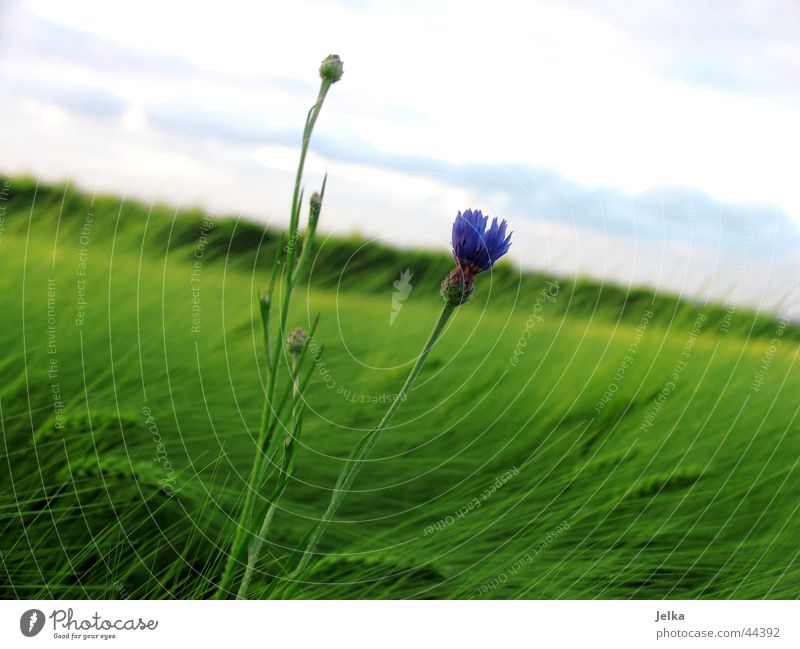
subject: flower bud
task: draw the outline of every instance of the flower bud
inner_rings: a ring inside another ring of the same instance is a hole
[[[269,321],[269,315],[270,311],[271,301],[270,292],[264,291],[259,297],[259,301],[260,313],[262,321],[262,324],[266,327]]]
[[[443,281],[441,287],[441,294],[446,303],[452,306],[459,306],[467,302],[471,298],[474,288],[472,275],[457,266]]]
[[[309,221],[314,223],[315,225],[318,220],[321,211],[322,201],[322,197],[318,192],[314,192],[310,198],[310,217]]]
[[[309,336],[304,328],[300,327],[295,329],[288,334],[285,343],[286,349],[289,353],[297,355],[301,353],[308,342]]]
[[[343,63],[338,55],[328,55],[322,62],[319,71],[321,79],[329,81],[331,84],[335,83],[341,79],[343,72]]]

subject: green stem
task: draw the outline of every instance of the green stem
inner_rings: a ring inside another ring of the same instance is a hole
[[[285,592],[286,598],[290,595],[314,555],[318,543],[363,465],[383,432],[390,424],[399,407],[411,389],[432,348],[442,333],[448,320],[456,308],[449,304],[445,304],[438,321],[402,388],[378,425],[361,439],[351,453],[337,480],[328,508],[309,534],[306,548],[296,569],[289,578],[293,580]]]
[[[274,353],[270,355],[268,350],[268,379],[259,432],[257,452],[246,487],[245,501],[237,523],[237,527],[221,580],[214,597],[218,599],[226,597],[233,581],[236,568],[240,563],[239,557],[250,535],[252,514],[255,503],[255,497],[259,490],[259,479],[262,474],[262,467],[269,443],[271,441],[272,421],[277,415],[271,406],[275,391],[278,363],[284,339],[293,286],[293,269],[295,258],[300,207],[299,202],[304,165],[312,132],[330,85],[330,81],[323,79],[316,102],[309,112],[303,134],[301,153],[296,175],[292,201],[286,264],[284,273],[286,278],[284,299],[279,312],[278,331],[273,344]]]
[[[261,468],[267,449],[269,438],[266,433],[270,428],[268,422],[271,410],[269,396],[266,397],[263,405],[257,453],[251,470],[246,489],[245,502],[240,515],[237,529],[220,583],[215,594],[215,599],[220,599],[226,596],[233,580],[236,567],[239,562],[238,558],[246,542],[248,532],[250,525],[251,515],[255,500],[257,478],[261,473]],[[274,373],[270,373],[268,381],[267,396],[274,390]]]
[[[293,456],[296,440],[299,435],[302,413],[301,395],[298,381],[299,365],[300,359],[295,355],[293,359],[292,377],[293,393],[293,403],[289,435],[284,449],[284,453],[280,476],[258,534],[250,543],[246,567],[236,599],[246,599],[248,588],[258,559],[279,501],[287,488],[293,463]]]

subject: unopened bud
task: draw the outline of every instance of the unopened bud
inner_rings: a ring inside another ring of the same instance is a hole
[[[322,203],[322,197],[318,192],[314,192],[310,198],[310,217],[315,223],[319,217],[321,209]]]
[[[328,80],[331,84],[335,83],[341,79],[343,72],[343,63],[338,55],[328,55],[322,62],[319,71],[321,79]]]
[[[285,343],[286,349],[289,353],[297,355],[302,352],[309,340],[308,334],[304,328],[296,328],[288,334]]]

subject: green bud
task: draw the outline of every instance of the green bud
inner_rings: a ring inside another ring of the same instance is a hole
[[[310,217],[315,223],[318,219],[320,214],[322,203],[322,197],[318,192],[314,192],[310,198]]]
[[[467,302],[471,298],[474,288],[472,275],[457,267],[443,280],[441,287],[441,294],[446,303],[452,306],[459,306]]]
[[[285,343],[286,350],[291,354],[298,355],[302,352],[309,340],[309,336],[304,328],[296,328],[288,334]]]
[[[335,83],[341,79],[343,72],[343,63],[339,56],[333,54],[326,57],[322,62],[319,70],[320,76],[323,80],[328,80],[331,84]]]

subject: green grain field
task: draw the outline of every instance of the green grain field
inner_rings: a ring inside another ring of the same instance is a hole
[[[696,305],[651,292],[525,273],[502,263],[478,280],[475,299],[456,313],[396,419],[381,439],[319,546],[320,555],[294,596],[302,598],[795,598],[800,596],[800,453],[798,328],[776,317],[756,316],[738,304]],[[13,177],[4,195],[0,240],[0,413],[3,445],[0,449],[0,596],[7,598],[208,598],[219,580],[252,460],[264,389],[257,293],[264,288],[279,234],[250,222],[101,196]],[[295,296],[290,326],[307,326],[320,314],[315,340],[324,352],[310,385],[302,449],[250,591],[254,598],[285,573],[309,528],[324,509],[340,468],[355,441],[378,422],[406,375],[442,308],[437,286],[452,264],[446,254],[386,249],[359,239],[321,239],[308,279]],[[408,268],[413,288],[391,324],[393,283]]]

